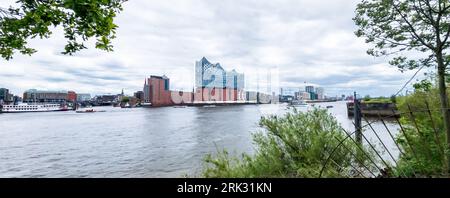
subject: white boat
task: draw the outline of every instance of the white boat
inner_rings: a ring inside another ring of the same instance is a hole
[[[144,107],[151,107],[152,105],[152,103],[142,103],[141,106]]]
[[[127,103],[123,106],[120,107],[122,108],[131,108],[131,105],[128,103]]]
[[[42,112],[61,111],[67,111],[68,107],[64,105],[56,104],[29,104],[21,103],[23,104],[13,105],[2,105],[2,107],[0,110],[0,112],[5,113],[13,113],[32,112]]]
[[[303,100],[293,100],[292,102],[291,100],[290,106],[301,107],[305,107],[309,105]]]

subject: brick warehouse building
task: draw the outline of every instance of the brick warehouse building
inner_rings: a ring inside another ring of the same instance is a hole
[[[23,94],[23,101],[27,103],[35,103],[33,102],[42,103],[50,103],[57,104],[69,102],[75,102],[77,98],[77,96],[76,92],[72,91],[47,91],[41,90],[32,89],[25,91]]]
[[[67,101],[69,102],[73,102],[77,101],[77,96],[76,92],[72,91],[68,91],[67,96]]]
[[[170,83],[170,79],[164,75],[162,76],[149,76],[151,77],[146,80],[144,87],[144,93],[145,100],[146,102],[150,102],[153,106],[168,106],[173,104],[171,98]]]
[[[222,88],[214,87],[212,88],[205,87],[201,88],[197,88],[195,93],[194,94],[194,101],[225,101],[223,102],[230,101],[236,101],[240,100],[240,93],[237,89],[231,88]]]

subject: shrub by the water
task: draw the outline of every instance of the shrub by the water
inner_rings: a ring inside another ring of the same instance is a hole
[[[407,96],[401,97],[398,103],[399,112],[403,112],[400,121],[403,127],[403,131],[398,134],[397,141],[405,155],[401,155],[395,170],[396,175],[410,177],[419,177],[440,176],[447,175],[448,169],[447,165],[448,149],[446,145],[446,138],[440,106],[439,94],[436,88],[425,90],[417,90],[412,94]],[[413,117],[409,112],[411,107]]]
[[[230,155],[226,150],[219,152],[215,155],[207,155],[205,159],[205,167],[203,171],[203,176],[207,177],[234,178],[250,178],[255,177],[259,178],[270,177],[319,177],[321,171],[328,157],[331,156],[323,172],[322,177],[349,177],[352,171],[355,163],[364,164],[368,167],[374,168],[369,165],[368,160],[364,155],[358,155],[360,159],[355,161],[353,153],[358,153],[358,147],[349,139],[345,139],[347,136],[335,118],[324,109],[316,109],[306,112],[302,112],[295,110],[281,117],[274,116],[264,117],[260,120],[260,125],[264,130],[253,134],[253,140],[256,147],[255,154],[251,155],[247,154],[243,154],[239,156]],[[330,156],[331,150],[335,150],[334,154]],[[343,146],[337,146],[343,140]],[[356,177],[359,175],[352,175]]]

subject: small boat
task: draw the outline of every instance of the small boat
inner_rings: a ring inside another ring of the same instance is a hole
[[[217,106],[215,105],[205,105],[202,107],[207,108],[213,108]]]
[[[127,103],[123,106],[120,107],[122,108],[132,108],[132,106],[128,103]]]
[[[147,108],[152,106],[152,103],[143,103],[142,102],[141,107],[146,107]]]
[[[104,111],[97,111],[93,109],[90,108],[90,109],[77,110],[76,113],[88,113],[103,112],[107,112],[103,110]]]

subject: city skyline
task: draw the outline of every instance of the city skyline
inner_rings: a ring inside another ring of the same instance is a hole
[[[13,94],[19,94],[31,88],[53,90],[75,90],[81,93],[103,94],[110,93],[119,93],[122,88],[129,94],[141,89],[143,79],[149,74],[171,76],[173,89],[180,90],[190,90],[194,84],[194,73],[193,68],[196,60],[203,56],[250,76],[258,69],[262,70],[277,67],[280,72],[280,87],[300,87],[306,82],[324,87],[329,95],[347,94],[357,91],[363,95],[388,96],[395,93],[412,75],[412,71],[402,73],[388,64],[385,58],[374,59],[366,54],[367,45],[353,34],[356,29],[352,20],[357,0],[327,1],[327,4],[308,1],[258,1],[258,5],[253,1],[239,1],[240,9],[235,9],[236,2],[220,2],[212,4],[207,1],[197,0],[193,1],[180,1],[175,8],[170,2],[150,1],[129,1],[124,4],[124,11],[117,16],[117,38],[113,40],[114,52],[104,52],[95,50],[91,41],[88,49],[71,56],[60,55],[64,45],[62,32],[57,30],[51,39],[33,40],[29,42],[39,50],[32,56],[17,55],[12,61],[0,60],[3,69],[0,73],[0,87],[8,87]],[[3,5],[14,4],[13,0],[0,0]]]

